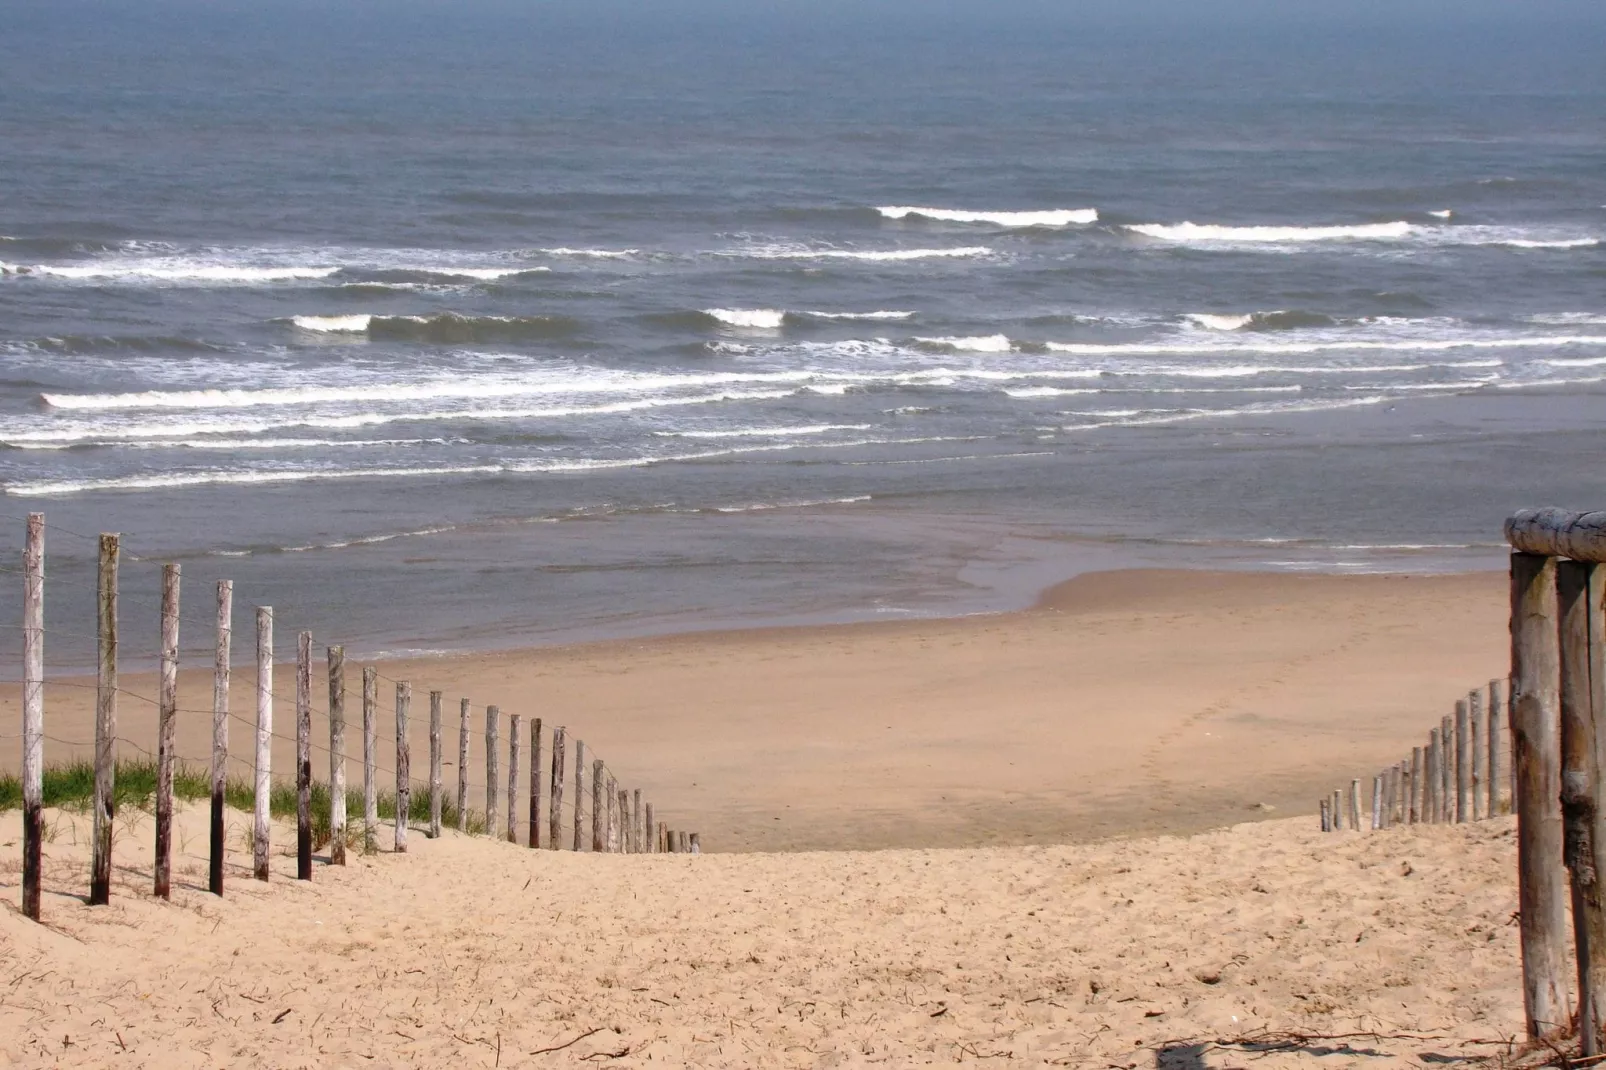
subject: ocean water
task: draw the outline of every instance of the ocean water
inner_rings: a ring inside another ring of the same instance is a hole
[[[64,531],[51,542],[65,610],[87,596],[89,544],[66,532],[125,531],[130,613],[153,601],[155,561],[182,560],[191,591],[218,575],[237,578],[241,598],[373,652],[486,646],[730,624],[966,612],[1024,603],[1039,586],[1086,568],[1154,564],[1367,571],[1497,566],[1500,518],[1520,504],[1602,505],[1606,362],[1606,77],[1598,18],[1332,21],[1212,20],[1199,13],[1100,24],[1063,11],[656,12],[358,6],[344,12],[150,6],[132,12],[85,5],[7,11],[0,98],[0,511],[42,509]]]

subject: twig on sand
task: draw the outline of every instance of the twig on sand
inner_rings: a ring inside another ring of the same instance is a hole
[[[607,1027],[596,1027],[579,1035],[565,1043],[532,1051],[530,1055],[544,1054],[563,1050],[590,1036],[602,1031]]]

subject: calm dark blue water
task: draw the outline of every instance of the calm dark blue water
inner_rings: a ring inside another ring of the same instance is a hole
[[[737,622],[959,611],[1009,604],[1077,568],[1154,562],[1361,570],[1473,566],[1498,560],[1498,520],[1521,503],[1601,504],[1606,372],[1606,76],[1599,18],[1504,20],[1214,21],[1197,11],[1145,20],[921,9],[772,14],[354,7],[346,13],[155,6],[134,11],[8,6],[0,49],[0,476],[12,516],[41,507],[66,530],[122,529],[140,559],[185,559],[189,583],[232,574],[242,596],[382,649],[453,647]],[[50,547],[69,585],[89,546],[63,533]]]

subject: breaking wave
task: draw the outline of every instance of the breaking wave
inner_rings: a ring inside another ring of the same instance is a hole
[[[1092,208],[1025,211],[977,211],[904,206],[883,206],[875,210],[887,219],[899,220],[914,217],[944,222],[971,223],[986,223],[1008,228],[1027,227],[1059,227],[1090,224],[1098,221],[1098,211]]]

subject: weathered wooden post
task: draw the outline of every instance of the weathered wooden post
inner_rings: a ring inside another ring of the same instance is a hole
[[[1514,527],[1523,513],[1507,521],[1507,538],[1517,550],[1511,556],[1512,700],[1511,716],[1517,783],[1519,911],[1527,1031],[1531,1037],[1551,1037],[1569,1026],[1565,972],[1566,890],[1563,862],[1563,832],[1560,808],[1559,674],[1560,660],[1556,591],[1556,562],[1544,552],[1529,552]]]
[[[295,701],[296,705],[296,734],[297,840],[297,871],[299,880],[312,880],[311,778],[311,633],[303,630],[298,636]]]
[[[1408,823],[1415,824],[1421,822],[1422,806],[1423,747],[1413,745],[1410,769]]]
[[[1455,706],[1455,802],[1454,822],[1459,823],[1469,822],[1471,815],[1471,751],[1469,745],[1469,730],[1470,718],[1467,700],[1458,700]]]
[[[521,762],[522,716],[517,713],[511,713],[509,720],[509,761],[507,782],[506,837],[509,842],[517,844],[518,840],[517,834],[519,791],[519,771]]]
[[[676,831],[677,853],[690,853],[690,848],[689,833],[685,831]]]
[[[696,832],[690,832],[688,838],[689,852],[693,854],[701,854],[700,837],[700,833]]]
[[[606,850],[611,853],[617,853],[621,848],[621,833],[622,815],[617,804],[622,796],[618,790],[616,780],[611,771],[607,771],[606,803],[607,810],[606,833]]]
[[[265,881],[269,880],[269,856],[271,820],[271,747],[273,716],[273,683],[274,667],[273,608],[264,606],[256,609],[256,707],[254,775],[253,874],[256,880]]]
[[[1330,810],[1331,803],[1329,797],[1323,796],[1319,801],[1321,831],[1325,833],[1333,831],[1333,825]]]
[[[560,850],[562,841],[562,810],[564,795],[564,783],[566,767],[566,726],[556,726],[553,730],[551,765],[549,781],[550,791],[548,847],[552,850]]]
[[[606,837],[606,824],[608,807],[607,796],[607,782],[604,763],[601,759],[594,759],[592,766],[592,852],[605,852],[607,848]]]
[[[1440,822],[1442,814],[1441,795],[1442,778],[1440,772],[1442,749],[1439,728],[1430,729],[1427,752],[1426,767],[1425,801],[1426,809],[1424,816],[1425,822],[1435,824]]]
[[[1440,819],[1441,823],[1454,823],[1456,819],[1456,803],[1457,751],[1455,739],[1455,725],[1453,715],[1445,715],[1441,721],[1440,735],[1441,743],[1441,783],[1440,788],[1441,810]]]
[[[633,789],[632,802],[631,837],[631,850],[635,853],[645,853],[645,838],[643,828],[642,793],[640,789]]]
[[[395,708],[395,734],[396,772],[394,830],[394,851],[399,854],[407,852],[407,835],[411,804],[410,747],[408,728],[411,692],[410,682],[403,681],[396,684]]]
[[[109,901],[113,828],[115,813],[115,750],[117,727],[118,631],[117,622],[119,534],[103,533],[99,539],[97,586],[97,678],[93,831],[93,848],[90,905],[106,905]]]
[[[1329,797],[1329,806],[1334,831],[1341,831],[1343,828],[1341,798],[1341,792],[1336,788]]]
[[[171,867],[174,765],[175,759],[181,565],[166,564],[162,571],[160,659],[159,664],[157,772],[155,807],[155,829],[154,894],[161,899],[171,899]]]
[[[363,696],[362,701],[364,780],[364,850],[367,855],[378,851],[377,725],[378,717],[378,675],[375,667],[367,666],[363,668]]]
[[[27,515],[24,555],[22,786],[24,818],[23,839],[22,909],[25,916],[37,922],[41,918],[43,762],[44,663],[43,658],[44,623],[43,612],[44,588],[44,515],[33,511]]]
[[[442,727],[444,697],[443,692],[432,690],[429,694],[429,770],[430,814],[429,837],[438,840],[442,833],[443,785]]]
[[[584,797],[585,752],[584,741],[576,739],[575,771],[575,800],[573,830],[573,851],[578,852],[582,850],[583,843],[582,804]]]
[[[1600,779],[1600,751],[1606,740],[1597,739],[1597,721],[1606,711],[1600,692],[1606,684],[1598,672],[1606,644],[1606,612],[1601,601],[1606,579],[1601,565],[1565,560],[1556,562],[1556,594],[1560,633],[1559,699],[1560,707],[1561,789],[1565,863],[1569,872],[1579,988],[1578,1021],[1583,1056],[1598,1055],[1601,1029],[1606,1025],[1606,896],[1597,867],[1600,860],[1595,839],[1600,819],[1597,810]]]
[[[1382,778],[1374,775],[1372,783],[1372,793],[1370,826],[1372,830],[1381,830],[1383,826]]]
[[[1502,735],[1502,728],[1505,721],[1502,682],[1498,680],[1491,680],[1488,685],[1489,699],[1487,718],[1486,744],[1488,749],[1487,765],[1488,779],[1487,791],[1488,795],[1487,812],[1490,817],[1509,812],[1504,805],[1502,785],[1506,777],[1506,764],[1503,758],[1505,745]]]
[[[346,807],[345,704],[345,667],[343,646],[328,646],[326,650],[329,696],[330,766],[329,800],[330,840],[330,864],[343,866],[347,864],[346,847],[347,812]]]
[[[644,813],[643,824],[643,839],[642,850],[646,853],[657,853],[657,846],[656,825],[654,819],[654,807],[652,802],[645,802],[643,809]]]
[[[232,608],[233,582],[221,579],[217,584],[217,632],[214,671],[212,742],[210,774],[210,818],[209,891],[220,896],[224,894],[225,826],[225,806],[229,729],[229,695],[231,680],[232,642]]]
[[[486,709],[485,723],[486,797],[486,821],[485,834],[494,838],[497,834],[499,821],[499,747],[499,707],[490,704]]]
[[[618,809],[617,832],[613,848],[617,853],[628,853],[631,848],[629,841],[629,794],[627,789],[617,789]]]
[[[529,824],[528,845],[529,849],[539,849],[540,801],[540,770],[542,762],[542,749],[543,719],[538,717],[532,720],[531,727],[529,777]]]
[[[1480,820],[1487,815],[1483,803],[1484,786],[1486,778],[1483,743],[1484,721],[1481,690],[1472,690],[1467,699],[1469,713],[1467,735],[1469,755],[1470,810],[1468,820]]]
[[[470,700],[463,697],[460,701],[460,715],[458,757],[457,768],[458,778],[456,803],[457,807],[457,828],[460,833],[466,833],[468,828],[469,756],[470,724]]]

